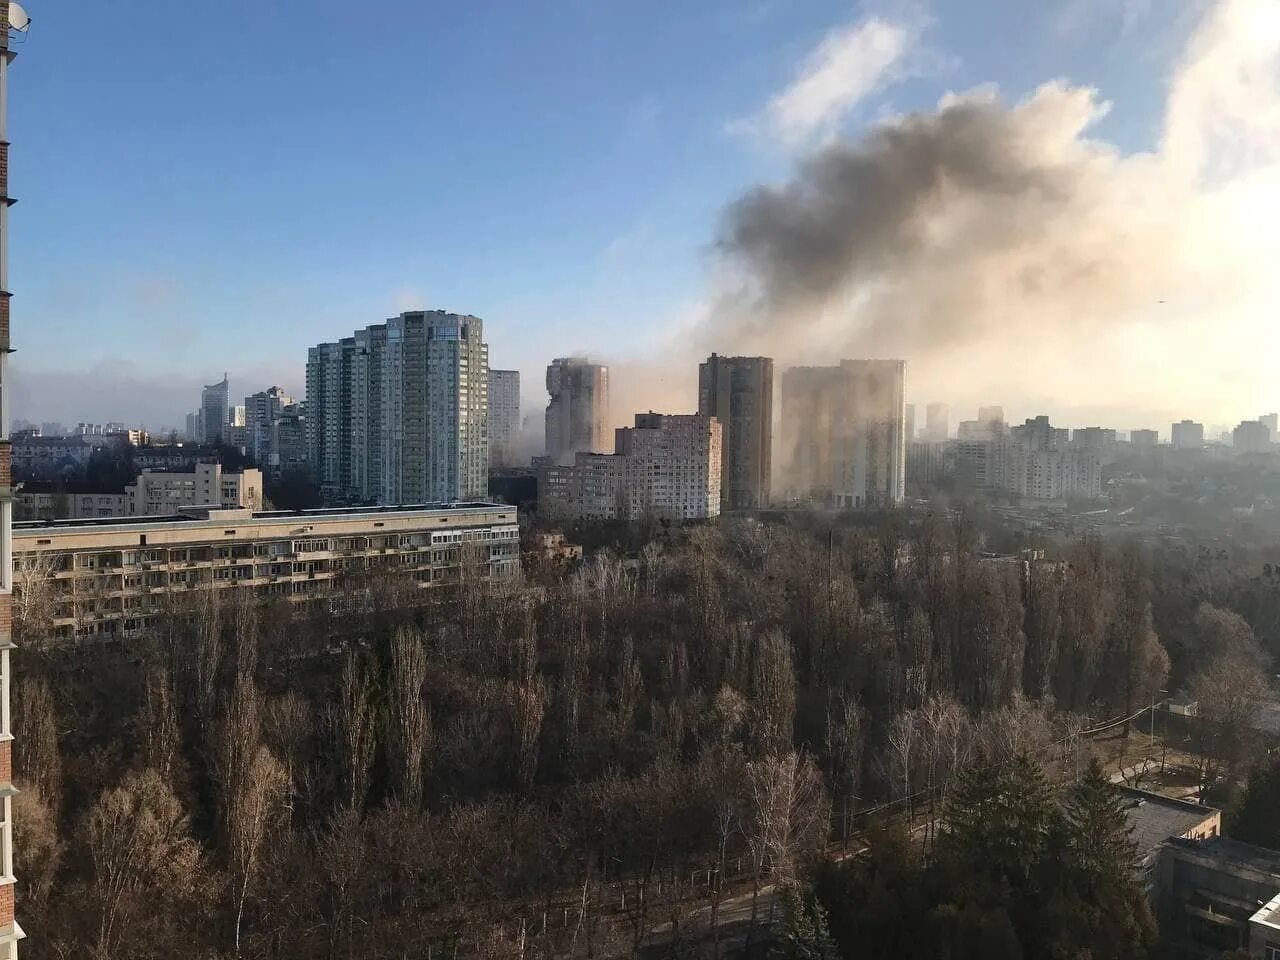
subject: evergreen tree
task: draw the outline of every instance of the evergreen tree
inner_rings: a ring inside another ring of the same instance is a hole
[[[1233,838],[1246,842],[1274,849],[1280,849],[1280,763],[1280,759],[1268,766],[1256,766],[1251,773],[1243,799],[1228,821],[1228,831]]]
[[[785,886],[783,890],[783,923],[780,956],[786,960],[838,960],[840,954],[828,928],[826,911],[811,890],[804,889],[793,883]]]
[[[1088,956],[1096,960],[1145,957],[1156,940],[1154,923],[1138,876],[1139,858],[1121,796],[1095,759],[1080,782],[1070,790],[1064,803],[1066,830],[1062,837],[1061,870],[1053,902],[1064,910],[1051,934],[1056,941],[1058,956]]]

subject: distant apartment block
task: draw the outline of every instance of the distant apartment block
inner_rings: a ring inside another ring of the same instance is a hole
[[[1205,430],[1203,424],[1189,420],[1184,420],[1171,424],[1171,443],[1174,448],[1182,450],[1193,449],[1201,449],[1204,445]]]
[[[278,446],[278,429],[286,409],[295,403],[278,385],[245,398],[243,422],[245,434],[245,452],[259,468],[269,475],[275,475],[280,472],[281,462]]]
[[[72,482],[59,487],[47,482],[26,483],[14,498],[21,517],[25,519],[67,519],[142,516],[174,516],[184,508],[197,506],[259,510],[264,506],[262,472],[252,467],[237,472],[225,471],[219,464],[200,462],[187,472],[143,470],[135,481],[120,491],[90,489],[84,482]]]
[[[359,331],[341,341],[319,345],[308,350],[306,416],[308,457],[321,490],[330,498],[387,504],[472,499],[485,495],[489,457],[488,414],[488,350],[480,318],[437,311],[412,311]]]
[[[766,357],[723,357],[713,354],[699,368],[699,413],[719,420],[722,431],[722,457],[720,485],[722,510],[751,509],[769,505],[771,494],[773,390],[773,360]]]
[[[549,516],[571,521],[637,520],[652,519],[675,521],[707,519],[719,515],[722,441],[721,425],[715,418],[701,415],[672,415],[649,413],[636,415],[634,427],[617,429],[615,454],[578,453],[572,466],[545,462],[539,473],[539,509]]]
[[[520,433],[520,371],[490,369],[488,376],[489,455],[490,468],[501,468],[518,466],[516,448]]]
[[[1106,431],[1101,431],[1103,436],[1087,431],[1078,446],[1074,436],[1070,446],[1062,441],[1062,430],[1052,427],[1047,416],[1039,416],[1013,428],[1010,433],[1004,489],[1017,496],[1033,500],[1095,499],[1101,497],[1102,464],[1094,443],[1106,443]],[[1110,439],[1114,443],[1114,430]]]
[[[933,442],[942,442],[947,440],[950,434],[949,417],[949,408],[947,404],[938,402],[928,403],[926,410],[926,421],[923,439]]]
[[[908,443],[905,472],[906,480],[914,486],[935,484],[947,474],[948,444],[923,440],[918,440]]]
[[[784,445],[784,484],[789,497],[844,507],[892,506],[902,502],[905,492],[905,362],[900,360],[858,360],[843,360],[838,367],[792,367],[782,374],[782,424],[780,436]]]
[[[182,507],[215,505],[225,509],[241,508],[259,511],[263,505],[263,491],[262,472],[254,467],[235,472],[225,471],[218,463],[197,463],[193,472],[142,471],[134,483],[125,488],[130,516],[168,516],[177,514]]]
[[[123,491],[103,491],[82,483],[57,484],[46,481],[29,481],[24,483],[14,497],[15,520],[42,520],[121,517],[128,515],[128,498]]]
[[[1232,446],[1235,454],[1253,454],[1269,452],[1273,449],[1270,430],[1261,420],[1241,421],[1232,432]]]
[[[198,596],[200,591],[250,589],[263,598],[278,596],[296,600],[329,595],[342,588],[344,576],[403,573],[423,588],[457,581],[466,569],[486,578],[513,578],[519,572],[519,533],[515,508],[478,502],[255,513],[249,510],[193,509],[178,517],[21,523],[15,532],[14,565],[18,591],[50,590],[55,636],[61,639],[131,636],[144,629],[149,620],[185,596]]]
[[[612,451],[612,438],[609,426],[609,372],[607,366],[593,363],[583,357],[556,358],[547,368],[546,383],[549,399],[545,414],[545,455],[560,465],[574,464],[577,452],[607,453]]]
[[[49,480],[64,476],[82,474],[96,450],[102,446],[102,438],[78,435],[74,436],[43,436],[15,439],[12,443],[12,473],[18,479]]]
[[[1280,437],[1276,436],[1280,425],[1280,414],[1274,413],[1268,413],[1257,418],[1267,429],[1271,443],[1276,443]]]
[[[1155,448],[1158,444],[1158,431],[1151,429],[1135,429],[1130,432],[1130,442],[1133,447],[1146,449]]]
[[[1072,430],[1071,435],[1071,443],[1078,446],[1096,449],[1103,449],[1113,447],[1117,442],[1117,431],[1111,428],[1093,427],[1085,427]]]
[[[916,408],[914,403],[907,403],[905,406],[905,427],[904,431],[905,441],[908,445],[916,439]]]

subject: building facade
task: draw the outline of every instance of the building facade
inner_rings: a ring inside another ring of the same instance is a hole
[[[949,437],[949,407],[946,403],[934,402],[928,404],[926,408],[926,421],[923,439],[932,442],[945,442]]]
[[[224,471],[220,464],[200,462],[192,472],[178,472],[143,470],[134,483],[125,488],[126,516],[174,516],[184,507],[216,505],[225,509],[261,510],[263,506],[263,474],[257,468],[245,468],[238,472]]]
[[[615,451],[625,460],[625,517],[634,520],[649,518],[675,521],[709,519],[720,514],[722,463],[722,426],[715,417],[700,415],[672,415],[649,412],[635,415],[634,426],[616,430]]]
[[[295,402],[278,386],[273,386],[268,389],[245,397],[243,423],[245,434],[245,452],[259,468],[268,473],[279,472],[279,456],[276,444],[277,436],[277,426],[286,408]]]
[[[229,382],[226,373],[221,381],[203,388],[201,400],[201,423],[204,433],[203,442],[212,445],[217,445],[226,441],[229,416]]]
[[[1158,444],[1158,431],[1151,429],[1135,429],[1130,432],[1130,442],[1133,447],[1138,448],[1155,448]]]
[[[545,414],[545,455],[557,464],[572,465],[578,452],[612,453],[612,437],[609,427],[609,372],[607,366],[592,363],[584,358],[556,358],[547,368],[546,383],[549,399]]]
[[[717,419],[721,423],[722,436],[720,489],[722,510],[743,510],[768,506],[771,497],[773,389],[773,360],[766,357],[723,357],[713,354],[699,368],[699,414]]]
[[[1204,447],[1204,424],[1185,419],[1171,425],[1171,443],[1174,448],[1182,450],[1193,449],[1198,450]]]
[[[520,371],[490,369],[488,376],[488,404],[490,453],[489,462],[490,467],[504,468],[518,465],[517,447],[520,431]]]
[[[1242,421],[1232,430],[1232,442],[1233,450],[1238,454],[1249,454],[1266,453],[1272,450],[1271,432],[1265,423],[1259,420]]]
[[[435,311],[411,311],[358,332],[352,337],[311,348],[308,353],[306,416],[308,459],[323,493],[329,498],[386,504],[470,499],[486,494],[489,451],[488,420],[488,350],[480,318]]]
[[[617,429],[615,454],[579,453],[570,467],[545,461],[539,471],[539,510],[549,516],[569,521],[705,520],[719,515],[722,438],[721,426],[716,418],[699,415],[670,415],[654,413],[636,414],[634,427]]]
[[[16,792],[12,777],[12,732],[10,724],[10,702],[14,572],[12,451],[9,432],[10,410],[10,288],[8,272],[9,227],[8,208],[12,202],[8,188],[7,86],[8,68],[15,55],[9,44],[10,24],[25,25],[25,14],[14,4],[0,0],[0,960],[17,960],[19,942],[25,935],[15,918],[14,904],[13,797]]]
[[[782,376],[782,435],[787,447],[784,468],[785,486],[789,497],[841,507],[871,507],[901,504],[905,494],[905,362],[901,360],[843,360],[838,367],[791,367]]]
[[[144,630],[149,619],[169,608],[175,598],[192,595],[194,591],[251,588],[264,598],[279,596],[298,600],[329,594],[345,575],[396,571],[410,575],[421,588],[456,581],[465,567],[490,578],[514,578],[519,572],[519,532],[515,508],[478,502],[394,507],[368,507],[256,513],[246,510],[197,509],[185,511],[181,517],[19,523],[10,575],[16,576],[19,590],[49,591],[38,599],[49,612],[54,639],[130,636]]]

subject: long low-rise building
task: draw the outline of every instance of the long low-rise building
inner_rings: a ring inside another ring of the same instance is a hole
[[[338,578],[366,571],[400,572],[424,588],[458,579],[464,565],[472,565],[482,577],[515,577],[519,568],[519,534],[516,508],[484,502],[259,512],[213,506],[184,509],[181,516],[15,522],[13,554],[15,584],[25,609],[44,616],[54,638],[133,636],[178,596],[202,589],[254,588],[262,595],[299,599],[326,594]]]

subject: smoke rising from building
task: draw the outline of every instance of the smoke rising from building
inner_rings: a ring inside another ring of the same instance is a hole
[[[1109,108],[1094,89],[1053,81],[1011,106],[989,87],[943,98],[935,110],[887,120],[855,140],[837,140],[799,161],[789,182],[756,187],[727,206],[717,242],[724,266],[703,333],[708,347],[776,356],[781,365],[837,356],[905,356],[911,363],[910,380],[958,400],[996,395],[1055,405],[1080,395],[1083,363],[1091,381],[1103,379],[1118,405],[1149,406],[1152,375],[1164,376],[1170,403],[1186,402],[1187,391],[1221,404],[1222,363],[1239,364],[1239,350],[1196,353],[1169,366],[1171,343],[1182,337],[1204,338],[1207,324],[1238,337],[1266,336],[1261,346],[1277,346],[1264,316],[1278,288],[1267,256],[1280,198],[1280,7],[1271,0],[1223,0],[1207,11],[1170,82],[1161,144],[1153,152],[1126,154],[1090,133]],[[1108,366],[1118,343],[1130,377]]]

